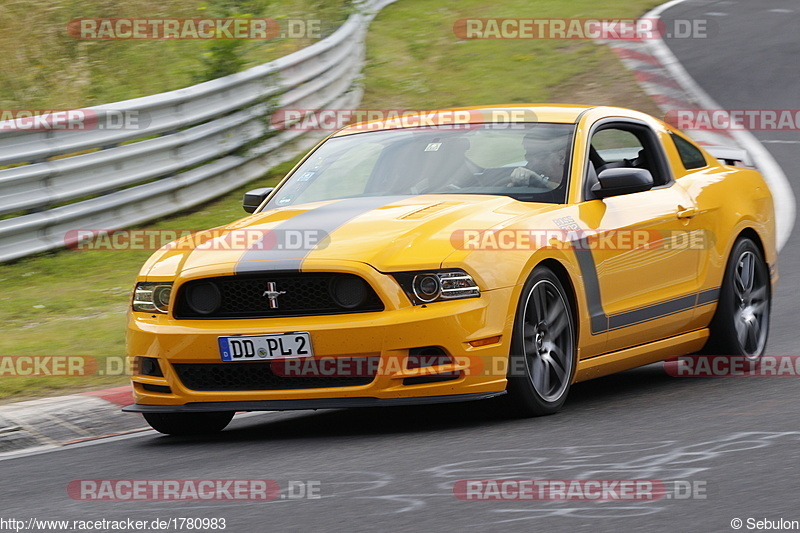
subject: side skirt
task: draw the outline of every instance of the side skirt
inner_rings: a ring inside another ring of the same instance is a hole
[[[577,367],[574,382],[584,381],[664,360],[671,357],[696,352],[704,346],[709,335],[709,329],[702,329],[646,344],[629,348],[615,352],[601,355],[579,361]]]

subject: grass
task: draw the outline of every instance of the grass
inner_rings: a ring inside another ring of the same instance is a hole
[[[609,50],[590,41],[574,40],[462,40],[456,37],[452,27],[455,21],[464,18],[618,18],[639,16],[661,2],[657,0],[536,0],[464,0],[432,3],[421,0],[401,0],[383,11],[372,27],[367,43],[368,62],[366,70],[367,93],[361,107],[426,109],[485,104],[550,102],[622,105],[655,109]]]
[[[310,39],[278,39],[263,41],[175,40],[118,40],[94,41],[76,40],[67,34],[67,23],[76,18],[222,18],[248,16],[280,20],[288,18],[317,19],[325,21],[321,28],[322,36],[335,30],[351,11],[349,0],[129,0],[120,3],[104,0],[8,0],[0,4],[0,18],[3,22],[3,30],[0,34],[0,55],[3,59],[3,67],[0,71],[0,109],[71,109],[118,101],[182,88],[204,80],[219,67],[228,68],[232,60],[240,70],[280,57],[310,44]],[[227,56],[232,43],[236,55]]]
[[[631,17],[640,15],[661,0],[627,0],[623,2],[587,0],[496,0],[487,5],[485,0],[433,3],[423,0],[402,0],[384,10],[373,23],[368,36],[368,60],[365,71],[363,108],[429,109],[452,106],[543,101],[620,105],[657,113],[651,101],[639,90],[633,78],[606,48],[585,41],[460,41],[452,31],[453,20],[470,17]],[[149,251],[65,251],[37,256],[0,266],[0,355],[60,355],[121,356],[124,352],[124,325],[132,284]],[[0,401],[11,401],[58,392],[85,390],[124,384],[125,376],[95,376],[78,379],[70,377],[0,377]],[[241,196],[253,183],[196,209],[146,225],[150,228],[202,229],[217,226],[242,217]],[[256,182],[260,187],[276,182],[292,165],[286,163]],[[165,69],[161,47],[157,49],[159,60],[150,62],[154,73]],[[119,91],[141,91],[140,87],[103,90],[104,100]]]

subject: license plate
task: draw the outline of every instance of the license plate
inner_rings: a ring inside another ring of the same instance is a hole
[[[223,361],[235,362],[258,361],[308,357],[313,356],[309,333],[297,332],[280,334],[218,337],[221,357]]]

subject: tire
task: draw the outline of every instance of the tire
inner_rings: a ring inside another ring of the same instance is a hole
[[[764,353],[767,341],[771,308],[771,291],[769,269],[758,246],[750,238],[742,237],[735,243],[729,257],[720,291],[717,309],[709,327],[710,337],[702,352],[711,355],[720,355],[743,356],[756,364]]]
[[[189,413],[143,413],[144,418],[152,428],[161,433],[172,435],[206,435],[216,433],[223,430],[229,423],[234,416],[234,412],[225,412]]]
[[[509,361],[506,405],[514,416],[525,417],[549,415],[558,411],[566,400],[574,375],[576,363],[576,331],[574,323],[572,306],[565,290],[557,276],[548,268],[539,265],[533,272],[523,287],[515,316],[511,350]]]

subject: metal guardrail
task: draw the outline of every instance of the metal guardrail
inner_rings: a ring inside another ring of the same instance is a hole
[[[358,81],[363,66],[366,28],[376,12],[397,0],[369,0],[362,5],[363,12],[352,15],[335,33],[305,49],[246,71],[174,91],[88,108],[99,117],[121,111],[138,113],[140,120],[138,128],[0,132],[0,166],[25,164],[0,170],[0,216],[23,211],[28,213],[0,221],[0,263],[64,246],[69,230],[85,228],[119,229],[186,209],[219,196],[257,178],[268,169],[310,148],[321,138],[320,132],[294,130],[270,131],[268,101],[275,101],[278,108],[308,109],[357,107],[363,94]]]

